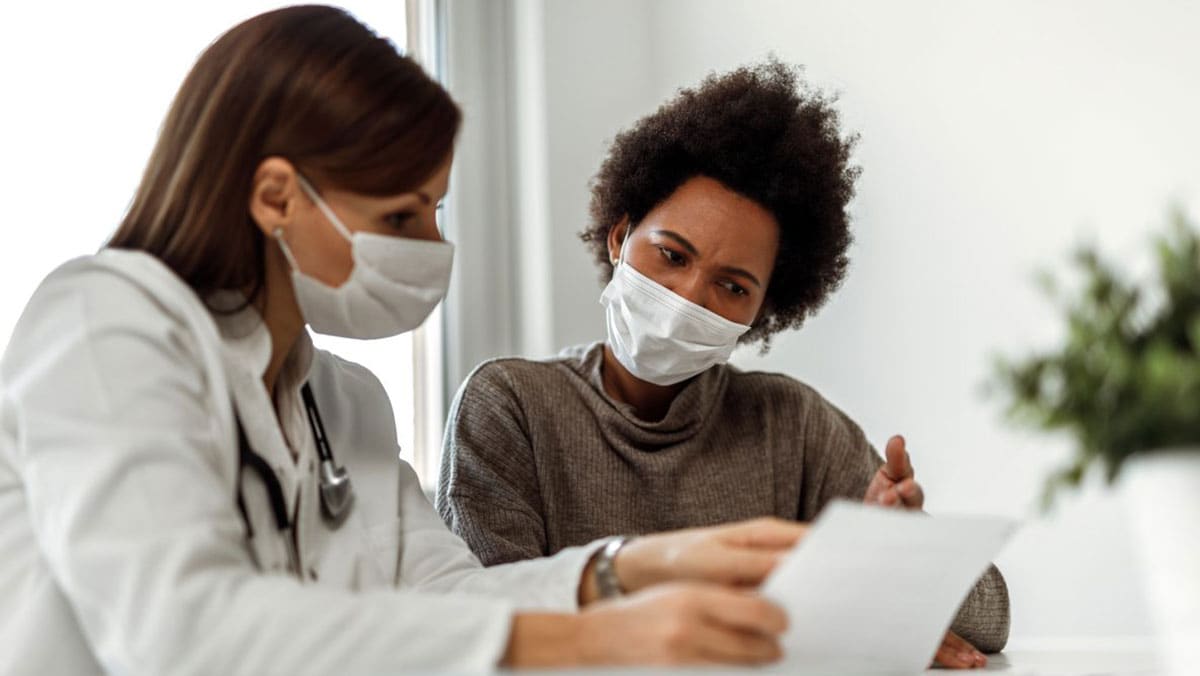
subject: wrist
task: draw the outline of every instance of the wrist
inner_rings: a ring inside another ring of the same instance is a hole
[[[584,629],[585,617],[577,614],[533,613],[517,613],[513,617],[508,644],[499,666],[512,668],[569,667],[586,664],[590,652],[585,644],[589,634]]]
[[[627,545],[633,542],[635,538],[622,536],[611,539],[593,552],[584,569],[579,583],[578,603],[581,608],[595,601],[620,596],[634,590],[627,583],[622,574],[628,574],[628,563],[623,564],[623,570],[617,570],[617,562]]]
[[[622,595],[629,591],[620,577],[616,567],[616,560],[625,547],[634,540],[630,537],[621,536],[612,539],[601,549],[597,553],[594,559],[593,575],[597,592],[601,598],[614,598]]]
[[[615,574],[620,583],[621,587],[625,593],[632,593],[652,585],[661,580],[658,572],[657,559],[652,542],[653,538],[642,537],[628,540],[613,557],[612,563]]]

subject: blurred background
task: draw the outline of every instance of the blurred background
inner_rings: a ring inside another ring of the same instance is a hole
[[[442,312],[419,336],[357,344],[320,342],[379,373],[394,400],[405,459],[416,463],[428,487],[436,478],[441,416],[458,385],[479,361],[499,355],[542,356],[605,337],[598,274],[577,234],[587,223],[588,183],[615,134],[706,75],[776,56],[805,68],[810,83],[838,94],[845,130],[861,135],[855,159],[863,171],[852,208],[855,237],[848,279],[823,310],[798,332],[777,337],[769,353],[744,348],[734,359],[741,368],[780,371],[808,382],[857,420],[877,446],[893,433],[905,434],[932,513],[999,513],[1026,524],[998,562],[1011,585],[1014,640],[1072,637],[1136,638],[1151,632],[1120,494],[1092,476],[1081,491],[1063,494],[1048,515],[1036,507],[1045,477],[1071,450],[1070,440],[1016,431],[1002,421],[1002,402],[983,396],[995,354],[1025,355],[1062,335],[1057,313],[1032,284],[1037,268],[1060,269],[1074,244],[1094,241],[1134,275],[1143,267],[1151,235],[1164,229],[1173,204],[1200,215],[1200,56],[1194,48],[1200,5],[1177,1],[947,1],[491,0],[346,1],[346,8],[417,56],[449,86],[466,115],[443,226],[459,250],[451,293]],[[0,253],[0,346],[39,280],[61,260],[94,251],[118,222],[132,194],[170,99],[200,49],[234,23],[280,3],[224,0],[205,2],[24,3],[8,9],[0,33],[0,64],[5,104],[0,111],[0,188],[6,233]]]

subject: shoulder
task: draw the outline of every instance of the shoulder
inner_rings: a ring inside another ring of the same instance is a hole
[[[0,359],[0,379],[5,397],[73,421],[97,421],[98,425],[134,425],[143,430],[164,424],[183,436],[190,425],[206,426],[215,419],[232,439],[232,412],[225,406],[227,389],[218,332],[212,316],[191,289],[160,262],[146,254],[130,252],[103,253],[71,260],[49,274],[31,297]]]
[[[465,379],[459,391],[459,396],[501,396],[522,397],[528,394],[546,391],[570,377],[573,372],[570,367],[576,358],[565,353],[549,359],[531,359],[515,357],[504,357],[488,360],[478,365]]]
[[[313,361],[309,376],[315,396],[322,411],[330,411],[332,417],[342,420],[350,419],[357,424],[371,426],[382,424],[388,429],[395,429],[395,415],[387,392],[381,381],[369,368],[328,351],[313,347]]]
[[[776,412],[801,422],[823,426],[831,425],[858,427],[849,416],[811,385],[785,374],[761,371],[742,371],[730,366],[730,386],[726,394],[766,411]]]
[[[313,346],[313,360],[311,377],[319,380],[322,384],[335,385],[345,390],[367,394],[385,392],[382,382],[368,367],[326,350]]]
[[[745,371],[729,365],[729,384],[728,395],[760,401],[764,404],[776,402],[793,407],[798,403],[805,406],[827,403],[823,396],[814,388],[801,380],[782,373],[763,371]]]
[[[13,332],[10,349],[23,344],[42,350],[52,341],[94,339],[103,336],[133,337],[152,340],[169,349],[177,349],[197,340],[197,334],[203,334],[213,342],[217,341],[217,331],[210,314],[192,290],[168,268],[154,257],[141,252],[106,250],[100,253],[71,260],[61,265],[44,278],[28,302]]]
[[[29,306],[35,308],[71,299],[87,301],[90,307],[111,311],[121,316],[134,315],[149,307],[161,311],[166,310],[174,314],[197,309],[203,310],[204,306],[190,288],[157,258],[142,252],[114,250],[105,250],[97,254],[76,258],[64,263],[47,275],[31,298]]]

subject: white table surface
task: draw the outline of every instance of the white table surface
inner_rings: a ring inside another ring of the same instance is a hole
[[[1002,654],[990,656],[988,671],[1034,676],[1156,676],[1161,673],[1161,664],[1154,641],[1148,637],[1133,638],[1081,639],[1064,638],[1054,639],[1015,639]]]
[[[1003,653],[989,656],[989,665],[986,669],[969,671],[929,670],[923,673],[940,675],[996,672],[1020,676],[1160,676],[1160,662],[1152,639],[1140,637],[1097,638],[1014,639]],[[778,668],[756,669],[684,669],[646,668],[632,669],[549,670],[536,673],[587,674],[609,674],[624,676],[667,673],[678,674],[762,674],[778,673],[801,674],[808,673]],[[879,676],[857,672],[833,673],[821,671],[822,676]],[[1196,672],[1200,675],[1200,663]]]

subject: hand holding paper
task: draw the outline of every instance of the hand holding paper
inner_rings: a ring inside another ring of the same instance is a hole
[[[803,541],[782,561],[764,585],[763,593],[788,611],[789,628],[783,639],[785,657],[781,665],[789,671],[804,669],[825,673],[842,670],[886,674],[919,674],[929,664],[965,596],[1016,528],[1012,520],[987,517],[932,517],[919,513],[884,509],[839,501],[827,507]]]

